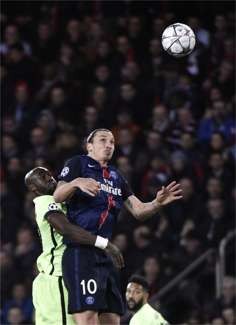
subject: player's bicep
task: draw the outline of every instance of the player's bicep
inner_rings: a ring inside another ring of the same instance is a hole
[[[60,234],[62,235],[64,234],[64,230],[69,221],[67,219],[65,215],[62,211],[59,211],[55,212],[49,212],[45,217],[50,225]]]
[[[139,214],[142,203],[135,195],[130,195],[124,203],[125,206],[131,214],[135,217],[137,217]]]

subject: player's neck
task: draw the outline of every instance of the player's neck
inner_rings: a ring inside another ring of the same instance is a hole
[[[96,157],[91,154],[88,154],[89,157],[93,159],[99,163],[101,167],[107,167],[108,163],[108,161],[102,160],[97,159]]]

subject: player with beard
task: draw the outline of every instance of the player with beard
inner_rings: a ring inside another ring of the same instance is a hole
[[[149,290],[147,281],[142,277],[137,275],[133,275],[129,280],[126,291],[126,299],[128,307],[134,314],[130,321],[129,325],[168,325],[168,322],[163,318],[161,314],[148,304]]]

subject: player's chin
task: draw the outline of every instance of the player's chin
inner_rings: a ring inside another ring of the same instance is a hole
[[[136,304],[134,302],[130,301],[128,302],[127,303],[128,309],[131,310],[135,309]]]
[[[112,158],[113,152],[109,152],[111,151],[107,152],[109,151],[105,152],[104,153],[104,159],[110,160]]]

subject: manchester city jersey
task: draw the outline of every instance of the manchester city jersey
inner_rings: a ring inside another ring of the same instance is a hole
[[[102,168],[98,162],[90,157],[85,155],[78,155],[69,160],[65,165],[58,180],[69,182],[79,177],[86,178],[92,178],[98,182],[100,186],[100,192],[94,197],[90,196],[79,189],[77,189],[72,198],[67,203],[67,215],[70,221],[71,222],[80,226],[93,234],[102,236],[110,239],[112,234],[113,228],[117,220],[117,217],[124,202],[132,193],[126,181],[114,167],[110,166]]]
[[[66,212],[65,207],[59,203],[55,203],[53,196],[49,195],[45,195],[34,198],[35,209],[36,219],[42,244],[42,251],[41,255],[37,258],[37,266],[39,271],[51,275],[60,276],[62,275],[61,264],[62,256],[65,249],[62,236],[58,233],[55,230],[47,221],[47,215],[51,213],[60,211],[64,213]]]

